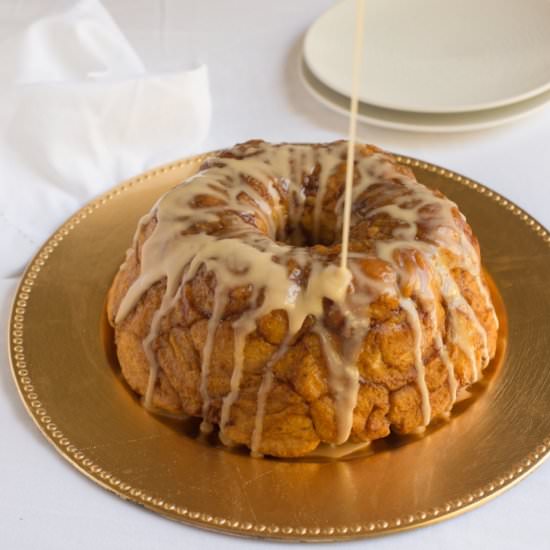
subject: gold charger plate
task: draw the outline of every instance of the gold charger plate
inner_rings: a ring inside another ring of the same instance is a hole
[[[254,459],[243,453],[225,451],[196,435],[196,424],[156,417],[147,413],[119,378],[104,315],[104,297],[134,232],[137,221],[161,193],[196,171],[206,154],[159,168],[122,184],[76,213],[48,240],[26,270],[16,295],[10,322],[10,355],[15,380],[25,406],[44,435],[71,464],[104,488],[170,518],[209,529],[243,535],[294,540],[332,540],[363,537],[417,527],[447,518],[484,502],[521,479],[545,458],[550,448],[550,284],[550,234],[526,213],[490,189],[449,171],[409,158],[399,157],[400,161],[412,167],[421,182],[437,187],[459,204],[480,239],[484,262],[505,302],[509,327],[500,334],[500,357],[483,386],[478,385],[471,398],[459,404],[450,424],[437,426],[419,439],[390,438],[368,456],[338,461],[312,457],[297,461]],[[506,359],[502,349],[507,338]]]

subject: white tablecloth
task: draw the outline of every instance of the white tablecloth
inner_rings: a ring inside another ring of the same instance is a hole
[[[204,149],[213,149],[256,137],[274,141],[322,141],[345,137],[347,121],[313,101],[298,81],[297,68],[301,37],[313,19],[331,4],[332,0],[278,0],[274,2],[211,0],[108,0],[104,2],[146,63],[160,70],[206,62],[209,67],[214,108],[211,131]],[[0,547],[8,549],[63,548],[97,549],[230,548],[284,547],[276,543],[263,543],[213,534],[173,523],[119,499],[96,486],[63,461],[39,433],[20,402],[8,368],[4,337],[0,339],[0,424],[3,428],[0,443]],[[359,139],[396,151],[428,160],[480,180],[519,204],[546,226],[550,225],[550,108],[511,126],[483,132],[449,135],[402,133],[360,126]],[[548,462],[514,488],[475,511],[430,527],[377,540],[345,543],[350,549],[366,545],[374,549],[456,549],[465,547],[490,549],[547,548],[550,529],[547,515],[550,486],[550,466]],[[39,13],[39,0],[1,1],[0,6],[0,34],[24,19]],[[0,333],[5,335],[9,307],[17,280],[0,280]],[[2,185],[9,185],[9,174],[2,174]]]

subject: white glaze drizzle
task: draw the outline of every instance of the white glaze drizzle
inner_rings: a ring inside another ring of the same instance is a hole
[[[422,413],[424,425],[428,424],[431,418],[431,407],[429,397],[429,393],[426,381],[425,367],[422,355],[422,349],[423,343],[422,338],[423,332],[416,305],[410,298],[402,298],[400,301],[400,306],[407,314],[409,324],[413,330],[414,344],[414,358],[417,377],[417,386],[421,395],[421,401]]]
[[[210,405],[210,398],[208,390],[208,378],[212,353],[214,344],[215,335],[227,302],[228,294],[228,290],[222,283],[216,286],[213,311],[207,326],[207,335],[201,359],[201,368],[200,372],[201,376],[199,389],[202,401],[202,415],[203,421],[202,430],[207,432],[211,430],[211,426],[207,419]]]
[[[291,340],[287,335],[280,346],[266,364],[264,372],[257,396],[257,409],[255,417],[254,427],[251,438],[251,443],[250,447],[252,455],[257,456],[261,456],[259,450],[261,443],[267,398],[271,390],[274,376],[273,371],[274,365],[284,356],[288,349]]]
[[[448,371],[452,401],[456,399],[457,380],[436,319],[434,299],[422,269],[418,269],[412,296],[402,296],[399,282],[408,275],[395,256],[401,251],[412,250],[422,254],[440,277],[442,295],[450,317],[451,333],[446,336],[470,355],[474,377],[488,361],[487,334],[471,307],[462,295],[447,266],[437,258],[441,246],[453,254],[460,267],[470,273],[483,293],[487,291],[481,279],[479,256],[453,217],[454,203],[433,193],[414,180],[399,173],[383,153],[365,154],[358,148],[356,152],[356,181],[352,191],[356,211],[352,212],[351,225],[376,216],[386,216],[397,222],[390,237],[375,241],[371,252],[349,253],[349,271],[340,269],[336,260],[317,256],[312,248],[289,246],[273,239],[287,237],[287,228],[299,227],[306,207],[305,184],[315,190],[311,233],[318,235],[329,180],[345,161],[347,144],[342,142],[326,145],[272,145],[253,142],[237,147],[224,156],[210,159],[203,170],[165,195],[141,221],[135,240],[145,225],[156,219],[156,226],[141,248],[140,274],[129,288],[118,309],[115,323],[121,323],[153,284],[165,282],[166,290],[143,345],[151,368],[145,402],[151,404],[158,371],[153,345],[159,333],[161,321],[184,295],[182,287],[195,278],[202,267],[214,275],[216,285],[205,346],[201,355],[201,378],[202,416],[207,419],[210,405],[208,374],[216,328],[223,318],[230,291],[238,287],[253,288],[248,310],[233,325],[234,336],[233,367],[229,391],[222,401],[220,425],[222,433],[231,417],[231,408],[238,399],[244,366],[244,353],[247,337],[256,330],[257,320],[275,310],[285,310],[288,320],[287,339],[266,365],[258,393],[257,411],[251,445],[253,452],[259,453],[266,403],[273,380],[273,366],[284,354],[289,341],[301,328],[307,316],[315,319],[312,330],[318,335],[323,348],[335,410],[338,442],[345,442],[350,434],[360,381],[354,363],[369,325],[364,313],[382,293],[390,293],[398,299],[413,334],[416,380],[422,399],[422,414],[425,425],[430,421],[430,406],[422,356],[424,336],[415,301],[420,300],[430,303],[435,345]],[[326,297],[335,303],[343,313],[355,336],[356,345],[338,350],[323,323],[323,302]],[[362,273],[357,263],[366,258],[377,258],[386,262],[398,277],[392,282],[372,279]],[[465,314],[479,331],[484,348],[480,366],[456,318],[456,310]],[[377,182],[391,187],[385,194],[392,202],[361,209],[361,197]],[[287,265],[291,260],[310,271],[305,284],[296,283],[289,275]],[[341,227],[343,189],[339,188],[336,224]],[[493,309],[487,292],[487,308]],[[418,236],[421,225],[425,236]]]

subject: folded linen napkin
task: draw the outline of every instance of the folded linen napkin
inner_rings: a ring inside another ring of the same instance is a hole
[[[18,274],[45,239],[72,213],[90,199],[122,180],[137,174],[147,168],[197,151],[207,135],[211,113],[207,68],[203,66],[187,71],[155,74],[147,73],[141,61],[99,0],[82,0],[64,11],[48,15],[17,34],[6,37],[0,47],[0,278]]]

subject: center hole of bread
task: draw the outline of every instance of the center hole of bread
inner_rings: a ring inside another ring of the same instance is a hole
[[[321,235],[320,232],[315,232],[310,228],[304,226],[301,222],[301,220],[288,220],[284,232],[280,240],[294,247],[311,247],[317,245],[322,245],[329,246],[334,244],[334,239],[332,235],[329,239],[326,235]]]
[[[290,208],[283,227],[279,227],[276,238],[281,241],[289,245],[297,247],[311,247],[317,245],[331,246],[340,242],[340,232],[338,226],[338,217],[334,211],[329,213],[316,209],[315,196],[309,196],[298,207]]]

